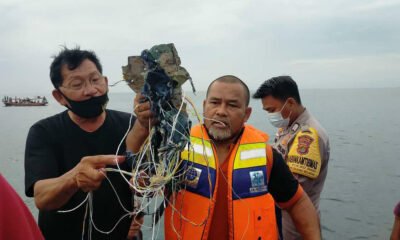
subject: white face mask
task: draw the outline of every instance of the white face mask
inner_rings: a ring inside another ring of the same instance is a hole
[[[283,118],[282,114],[281,113],[284,108],[285,107],[287,102],[285,102],[285,103],[281,109],[280,111],[271,113],[267,113],[268,118],[270,122],[274,127],[279,128],[285,128],[289,125],[290,117],[289,119],[291,112],[287,118]]]

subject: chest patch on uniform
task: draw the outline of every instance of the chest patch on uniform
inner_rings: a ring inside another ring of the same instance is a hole
[[[285,155],[286,153],[286,148],[284,147],[280,144],[278,144],[277,147],[277,149],[281,155]]]
[[[263,171],[250,171],[249,173],[251,181],[251,188],[248,190],[252,193],[262,192],[267,190],[267,186],[265,184]]]
[[[301,155],[304,155],[308,153],[311,144],[314,140],[311,136],[305,135],[303,135],[298,138],[297,152]]]
[[[202,170],[203,169],[200,169],[195,167],[191,167],[187,170],[185,180],[185,184],[193,188],[196,188],[198,184]]]
[[[285,156],[287,152],[287,150],[288,144],[292,137],[292,134],[290,133],[288,133],[284,135],[283,136],[281,132],[279,135],[278,133],[275,139],[275,144],[274,148],[283,156]]]
[[[300,175],[308,177],[314,179],[318,177],[320,172],[321,166],[321,156],[319,148],[318,134],[316,130],[310,127],[308,131],[301,131],[296,135],[294,140],[289,150],[286,160],[287,164],[292,172]]]

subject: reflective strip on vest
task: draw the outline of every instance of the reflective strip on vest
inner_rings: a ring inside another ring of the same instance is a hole
[[[191,144],[186,146],[184,151],[181,154],[181,158],[190,162],[192,162],[215,169],[216,168],[214,155],[213,152],[211,144],[209,141],[203,140],[199,138],[193,137],[190,138]]]
[[[236,155],[234,165],[234,169],[249,168],[257,166],[266,166],[267,161],[266,158],[266,144],[264,143],[256,143],[252,144],[244,144],[239,146],[238,151]]]
[[[249,144],[244,144],[240,145],[236,154],[234,162],[234,167],[232,177],[232,199],[235,200],[242,198],[257,197],[268,193],[267,182],[267,168],[266,147],[266,143],[253,143]]]

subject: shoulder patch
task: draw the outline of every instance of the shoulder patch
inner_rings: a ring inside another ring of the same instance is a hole
[[[302,135],[298,137],[297,151],[300,155],[304,155],[308,153],[309,151],[310,146],[314,140],[311,136],[307,135]]]
[[[292,172],[301,175],[314,179],[318,177],[320,172],[321,164],[321,155],[319,149],[318,135],[316,130],[312,128],[308,128],[307,132],[302,131],[297,134],[289,150],[287,157],[287,164]]]

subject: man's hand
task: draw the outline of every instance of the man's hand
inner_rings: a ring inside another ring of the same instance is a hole
[[[76,173],[75,178],[78,187],[85,192],[93,191],[100,187],[101,183],[106,175],[105,171],[102,169],[109,165],[115,165],[122,162],[125,159],[124,156],[106,155],[98,155],[96,156],[88,156],[81,159],[81,161],[75,168]]]
[[[106,175],[102,169],[107,165],[114,165],[118,162],[119,163],[123,162],[125,158],[123,156],[107,155],[99,155],[97,156],[90,156],[82,158],[81,162],[72,169],[59,177],[41,180],[37,181],[34,186],[34,197],[37,208],[41,210],[53,210],[61,207],[67,203],[72,196],[80,189],[86,192],[94,190],[98,188]]]
[[[136,115],[138,121],[142,127],[147,129],[149,130],[157,121],[154,114],[151,110],[151,106],[150,101],[149,101],[139,93],[135,96],[134,103],[134,111]]]
[[[135,236],[140,236],[137,234],[139,234],[141,227],[144,222],[144,215],[139,213],[138,215],[133,215],[131,224],[127,237],[128,240],[133,240]]]
[[[132,129],[129,133],[126,140],[127,151],[128,150],[134,153],[138,152],[148,136],[150,132],[151,127],[155,125],[157,122],[155,115],[151,110],[151,106],[150,102],[145,99],[141,94],[137,94],[134,101],[134,111],[137,118]]]

